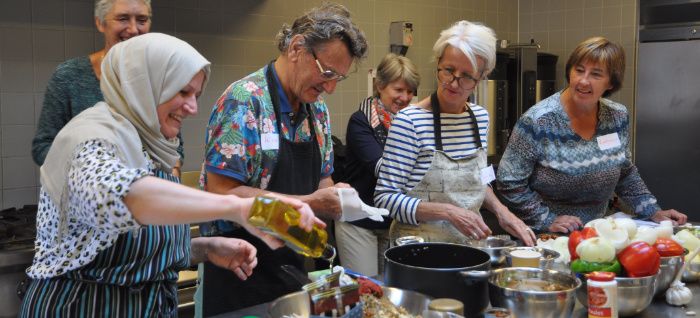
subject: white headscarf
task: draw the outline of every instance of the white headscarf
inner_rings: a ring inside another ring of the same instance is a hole
[[[77,150],[88,141],[100,140],[115,148],[119,159],[129,168],[147,167],[143,156],[141,148],[145,148],[155,163],[157,169],[170,174],[179,157],[177,150],[179,143],[178,138],[166,139],[160,131],[160,125],[156,108],[172,98],[189,83],[198,72],[204,71],[203,91],[210,74],[210,63],[189,44],[172,36],[158,33],[148,33],[117,44],[109,50],[102,63],[101,89],[105,100],[82,112],[71,120],[58,134],[53,143],[41,168],[41,182],[43,190],[47,192],[64,218],[68,205],[68,172]]]

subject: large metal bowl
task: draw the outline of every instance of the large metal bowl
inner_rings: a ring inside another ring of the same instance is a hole
[[[508,248],[502,248],[501,253],[504,257],[506,261],[506,265],[511,268],[512,264],[512,259],[511,252],[518,250],[530,250],[539,252],[543,255],[540,259],[540,268],[547,269],[552,269],[555,265],[555,261],[561,254],[553,250],[540,247],[510,247]]]
[[[515,241],[508,239],[508,240],[500,238],[494,237],[489,237],[485,240],[479,240],[467,239],[465,242],[466,245],[479,249],[489,254],[492,266],[499,266],[503,264],[505,260],[505,256],[501,254],[501,250],[506,247],[513,247],[517,244]]]
[[[658,274],[651,276],[635,278],[620,277],[616,277],[617,284],[618,306],[618,313],[620,317],[633,316],[643,311],[653,300],[655,289],[655,284]],[[587,280],[583,277],[581,287],[576,292],[576,296],[579,302],[586,307],[588,306],[587,297]]]
[[[287,315],[295,314],[307,317],[311,314],[310,307],[310,300],[307,292],[303,291],[299,291],[285,295],[271,302],[268,306],[267,313],[270,318],[278,318]],[[384,297],[388,299],[395,305],[405,308],[408,313],[412,315],[421,315],[423,311],[428,309],[428,304],[433,299],[429,296],[418,292],[391,287],[382,286],[384,293]]]
[[[669,288],[673,280],[681,269],[683,264],[683,259],[685,254],[689,253],[686,248],[684,255],[680,256],[670,257],[661,257],[661,262],[657,279],[656,278],[655,296],[658,297],[665,295],[665,291]]]
[[[569,317],[573,311],[576,301],[575,297],[576,291],[582,284],[581,280],[572,275],[557,271],[538,268],[508,267],[494,270],[489,282],[489,295],[492,306],[508,308],[513,318],[522,317]],[[518,290],[500,286],[502,282],[512,279],[522,279],[537,280],[560,284],[571,289],[561,291],[536,291]]]
[[[686,270],[683,274],[681,280],[684,282],[697,282],[700,278],[700,263],[695,262],[691,262],[688,266]]]

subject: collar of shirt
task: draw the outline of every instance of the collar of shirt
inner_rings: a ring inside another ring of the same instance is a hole
[[[300,107],[298,118],[296,112],[292,110],[292,109],[277,75],[274,66],[272,69],[274,77],[277,83],[278,90],[278,94],[280,98],[280,110],[282,118],[281,117],[282,122],[285,126],[290,127],[289,131],[290,135],[290,140],[296,140],[296,131],[299,127],[301,122],[306,119],[307,115],[306,111],[306,107]]]

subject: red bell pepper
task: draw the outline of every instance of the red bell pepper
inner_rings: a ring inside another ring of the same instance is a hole
[[[670,239],[658,238],[653,246],[657,251],[661,257],[673,257],[680,256],[684,254],[684,250],[682,246],[676,242]]]
[[[597,231],[591,227],[587,227],[580,231],[574,231],[570,234],[568,243],[568,247],[571,257],[572,262],[580,257],[576,252],[577,245],[586,239],[596,237],[598,237]]]
[[[619,253],[617,255],[619,261],[626,271],[629,278],[630,277],[641,277],[650,276],[658,273],[661,261],[661,257],[655,248],[651,245],[643,241],[639,241],[630,244]]]

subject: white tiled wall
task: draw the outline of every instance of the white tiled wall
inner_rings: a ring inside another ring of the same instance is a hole
[[[335,135],[344,137],[347,120],[367,94],[366,70],[376,66],[382,56],[389,52],[389,26],[391,21],[412,21],[414,26],[414,44],[406,55],[415,62],[423,76],[423,83],[419,89],[417,99],[424,99],[435,87],[434,64],[429,62],[432,45],[442,29],[461,19],[483,22],[495,30],[499,39],[521,42],[533,38],[546,40],[545,49],[557,54],[566,52],[588,35],[611,34],[625,40],[625,48],[632,46],[634,17],[628,14],[635,9],[634,0],[591,1],[587,0],[399,0],[395,1],[369,0],[340,0],[352,13],[359,26],[367,35],[370,45],[370,55],[355,75],[338,86],[334,94],[324,96],[330,107],[332,128]],[[7,208],[36,203],[39,183],[38,170],[31,159],[30,148],[42,102],[46,84],[56,65],[65,60],[94,52],[104,47],[103,36],[94,27],[93,0],[1,0],[0,5],[0,160],[0,207]],[[213,103],[230,83],[256,70],[279,55],[273,42],[277,32],[283,23],[290,23],[306,9],[321,4],[321,0],[153,0],[153,31],[175,35],[189,42],[213,63],[212,79],[200,101],[199,115],[185,121],[182,128],[186,155],[184,171],[200,170],[206,125]],[[632,93],[622,92],[622,102],[631,107]],[[617,17],[619,12],[619,23],[611,26],[609,17]],[[630,89],[633,76],[631,70],[627,76]]]

